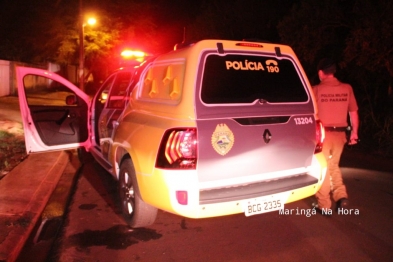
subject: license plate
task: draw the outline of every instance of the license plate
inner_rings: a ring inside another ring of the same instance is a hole
[[[285,199],[283,196],[279,195],[272,195],[272,196],[249,199],[243,202],[243,206],[245,211],[245,216],[250,216],[265,213],[274,211],[279,210],[284,208]]]

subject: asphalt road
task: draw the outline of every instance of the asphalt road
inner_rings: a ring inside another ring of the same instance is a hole
[[[334,213],[332,217],[326,217],[310,212],[311,198],[289,204],[285,207],[286,213],[273,212],[246,218],[243,214],[216,218],[196,220],[181,217],[160,211],[156,223],[148,228],[130,230],[122,221],[117,203],[117,183],[100,167],[93,161],[83,167],[62,233],[52,254],[50,261],[201,261],[390,261],[393,256],[393,172],[375,171],[383,165],[376,165],[374,169],[343,167],[343,174],[350,197],[352,210],[341,214]],[[356,162],[356,157],[352,163],[348,162],[348,166]]]
[[[332,217],[324,217],[310,212],[311,198],[287,205],[283,214],[275,212],[249,217],[240,214],[231,216],[197,220],[185,218],[160,211],[156,223],[148,228],[132,230],[127,228],[120,215],[120,210],[117,204],[117,183],[97,164],[93,161],[83,166],[63,227],[48,261],[271,261],[390,261],[393,256],[393,161],[376,157],[353,150],[347,149],[342,157],[343,174],[350,198],[352,211],[340,214],[334,213]],[[16,122],[20,122],[20,114],[13,100],[10,105],[0,99],[1,116]],[[37,244],[39,256],[32,254],[28,257],[38,259],[43,257],[43,241]]]

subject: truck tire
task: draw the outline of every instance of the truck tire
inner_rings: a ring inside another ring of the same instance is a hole
[[[127,158],[128,159],[123,160],[120,167],[119,182],[119,190],[121,205],[122,213],[125,220],[128,225],[133,228],[145,227],[149,226],[154,223],[157,215],[157,208],[154,207],[146,203],[142,200],[136,178],[135,171],[133,164],[131,159]]]

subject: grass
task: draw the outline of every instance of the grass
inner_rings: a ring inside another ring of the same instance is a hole
[[[23,136],[19,136],[0,130],[0,179],[26,158],[27,154],[26,153],[25,145]]]

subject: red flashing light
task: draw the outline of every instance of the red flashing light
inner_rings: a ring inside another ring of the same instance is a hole
[[[264,48],[263,47],[263,45],[255,43],[243,42],[241,43],[236,43],[236,46],[252,47]]]
[[[125,59],[130,60],[135,60],[139,62],[143,62],[147,56],[147,54],[146,53],[142,51],[132,50],[126,49],[121,52],[121,56]]]

